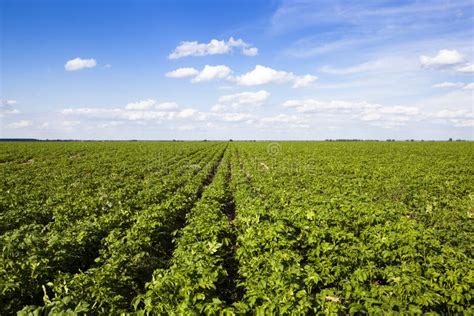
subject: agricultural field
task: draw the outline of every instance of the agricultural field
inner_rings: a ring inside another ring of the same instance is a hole
[[[0,144],[0,315],[95,314],[179,315],[254,314],[473,314],[474,282],[474,142],[33,142]]]

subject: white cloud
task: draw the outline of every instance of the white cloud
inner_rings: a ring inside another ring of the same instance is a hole
[[[467,120],[453,120],[452,123],[457,127],[474,127],[474,119],[471,119]]]
[[[106,128],[115,127],[119,126],[123,124],[123,122],[119,121],[108,121],[110,122],[106,122],[99,124],[98,125],[99,128]]]
[[[376,109],[381,113],[388,114],[394,114],[411,115],[415,115],[419,113],[419,109],[415,107],[409,106],[384,106],[386,107],[381,107]]]
[[[121,119],[133,121],[137,121],[158,120],[168,120],[173,119],[176,115],[176,113],[172,112],[150,111],[131,111],[129,112],[121,112],[117,113],[120,114],[117,119]]]
[[[0,100],[0,107],[3,107],[12,106],[18,103],[17,102],[16,100]]]
[[[386,106],[384,107],[377,107],[365,109],[360,113],[356,115],[360,120],[370,122],[376,121],[381,122],[378,126],[389,128],[394,127],[401,126],[405,124],[405,122],[411,121],[415,115],[419,114],[419,109],[415,107],[401,106],[392,106],[390,107]]]
[[[164,121],[178,119],[183,119],[204,120],[207,116],[203,113],[191,108],[180,110],[178,104],[174,102],[164,102],[157,104],[155,100],[150,99],[127,104],[124,108],[71,108],[63,109],[60,113],[66,116],[78,117],[82,117],[93,120],[110,121],[114,121],[118,122],[123,121],[134,121],[138,122],[153,121]]]
[[[17,114],[21,112],[16,109],[12,107],[17,104],[17,101],[15,100],[0,100],[0,118],[1,118],[8,114]]]
[[[245,42],[241,39],[234,39],[232,36],[228,41],[222,40],[213,39],[208,43],[200,43],[196,41],[184,41],[179,44],[175,49],[168,57],[170,59],[176,59],[189,56],[201,56],[222,54],[226,54],[232,51],[234,47],[238,47],[242,48],[242,53],[247,56],[254,56],[258,54],[258,49]]]
[[[232,70],[228,67],[224,65],[216,65],[214,66],[206,65],[200,72],[193,68],[180,68],[165,74],[167,77],[176,78],[189,77],[196,76],[190,81],[194,83],[209,81],[215,79],[222,79],[226,78],[240,85],[248,86],[261,85],[269,83],[293,83],[293,88],[297,88],[304,87],[309,85],[318,79],[316,76],[308,74],[301,76],[294,75],[292,72],[278,71],[271,68],[260,65],[256,65],[254,69],[251,71],[239,76],[231,76]]]
[[[324,111],[344,111],[348,112],[354,110],[359,110],[371,108],[382,107],[378,104],[372,104],[365,102],[350,102],[338,100],[327,101],[323,101],[312,99],[301,99],[299,100],[289,100],[284,102],[283,105],[285,107],[290,107],[295,108],[297,112],[304,113],[312,113]]]
[[[156,104],[156,100],[150,99],[146,100],[144,100],[136,102],[128,103],[125,108],[128,110],[146,110],[151,108]]]
[[[211,108],[211,112],[220,112],[225,110],[227,108],[223,105],[221,104],[217,104],[215,105]]]
[[[472,64],[468,63],[467,65],[461,66],[457,68],[456,69],[457,72],[466,73],[474,73],[474,64]]]
[[[428,115],[433,118],[441,120],[443,122],[451,124],[456,127],[474,127],[474,111],[470,110],[463,109],[453,110],[444,109]]]
[[[166,73],[165,76],[171,78],[175,78],[192,77],[198,74],[199,72],[198,70],[194,68],[187,67],[185,68],[179,68],[173,71]]]
[[[195,116],[198,112],[197,110],[190,108],[186,108],[188,109],[183,109],[183,110],[179,112],[177,116],[181,118],[189,118]]]
[[[118,108],[106,109],[108,108],[70,108],[61,110],[61,114],[68,116],[77,116],[84,117],[89,119],[106,120],[121,120],[136,121],[159,120],[167,120],[172,119],[176,116],[177,112],[155,111],[143,111],[129,110]]]
[[[67,128],[71,128],[80,124],[81,122],[77,120],[65,120],[67,121],[62,121],[61,124],[62,126]]]
[[[299,116],[293,115],[281,114],[277,114],[277,115],[265,117],[261,118],[258,122],[259,125],[263,127],[272,127],[272,129],[276,128],[281,129],[305,128],[309,128],[310,126],[305,118]]]
[[[264,117],[260,119],[260,122],[265,123],[295,123],[300,124],[304,122],[304,120],[300,117],[293,115],[282,114],[278,114],[278,115],[268,117]]]
[[[431,87],[438,88],[447,88],[462,87],[464,84],[460,82],[444,82],[436,84],[435,84]]]
[[[466,85],[462,88],[465,90],[474,90],[474,83],[470,83]]]
[[[224,121],[227,122],[241,122],[251,120],[254,116],[251,115],[247,113],[225,113],[217,115]]]
[[[28,120],[20,120],[22,121],[15,122],[8,125],[8,127],[13,128],[23,128],[28,127],[32,125],[32,122]]]
[[[214,111],[218,111],[223,108],[222,104],[228,104],[236,109],[247,106],[253,107],[260,106],[270,97],[270,93],[264,90],[262,90],[255,92],[245,92],[234,94],[221,96],[218,100],[219,104],[215,105],[212,109]]]
[[[260,65],[256,65],[253,70],[242,75],[238,76],[232,79],[240,85],[248,86],[261,85],[271,83],[282,83],[293,82],[293,86],[294,88],[306,86],[315,81],[317,77],[311,75],[297,76],[292,73],[293,72],[280,71],[267,67]]]
[[[365,122],[369,122],[374,125],[386,128],[390,128],[404,125],[407,121],[418,120],[419,108],[411,106],[384,106],[375,103],[361,102],[353,102],[337,100],[323,101],[312,99],[302,99],[300,100],[289,100],[281,104],[285,107],[294,108],[299,113],[311,114],[316,113],[330,115],[341,115],[342,118],[345,115]]]
[[[460,109],[462,110],[450,110],[444,109],[446,110],[441,110],[431,115],[432,117],[439,118],[447,119],[456,118],[474,118],[474,112],[472,111],[466,110]]]
[[[203,70],[200,71],[198,75],[194,78],[192,80],[193,83],[208,81],[215,79],[220,79],[228,77],[231,73],[232,72],[230,68],[224,65],[218,65],[214,66],[206,65]]]
[[[242,49],[242,53],[247,56],[251,56],[252,57],[258,55],[258,48],[254,47],[249,47],[251,48],[244,48]]]
[[[300,76],[295,76],[293,80],[294,80],[293,88],[305,87],[309,85],[317,80],[317,77],[312,75],[306,74],[308,75]]]
[[[251,71],[235,78],[236,82],[241,85],[251,86],[254,85],[260,85],[274,82],[279,83],[287,82],[291,80],[293,74],[283,71],[278,71],[271,68],[260,65],[256,65],[254,69]]]
[[[66,71],[74,71],[86,68],[94,68],[97,64],[96,60],[94,59],[82,59],[78,57],[77,58],[67,61],[64,67]]]
[[[461,88],[461,86],[463,90],[473,90],[474,88],[474,83],[465,84],[461,82],[441,82],[443,83],[434,84],[433,87],[436,88]]]
[[[178,104],[174,102],[164,102],[159,104],[155,107],[157,110],[164,111],[172,111],[178,109]]]
[[[438,52],[438,54],[432,57],[424,55],[420,56],[420,62],[423,66],[430,67],[432,66],[435,67],[451,66],[459,64],[464,61],[464,56],[456,50],[451,50],[443,49]]]

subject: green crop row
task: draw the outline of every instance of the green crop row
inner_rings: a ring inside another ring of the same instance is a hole
[[[80,270],[84,270],[95,264],[95,260],[107,236],[115,231],[125,230],[136,221],[136,217],[143,209],[153,206],[160,201],[165,201],[174,190],[183,186],[189,180],[191,175],[198,173],[199,169],[195,166],[203,159],[208,160],[208,152],[204,151],[197,152],[193,150],[181,159],[177,159],[175,171],[167,175],[159,171],[154,173],[147,174],[140,186],[135,186],[141,190],[130,190],[128,195],[122,196],[123,200],[118,200],[116,204],[109,201],[107,209],[100,209],[91,214],[86,213],[78,219],[69,223],[66,216],[62,216],[45,226],[37,224],[25,225],[18,229],[10,231],[0,237],[0,241],[3,251],[0,259],[1,293],[0,297],[4,311],[8,311],[27,304],[39,304],[42,300],[43,293],[41,286],[54,280],[56,276],[65,273],[74,273]],[[80,208],[82,200],[75,201],[76,208]],[[146,205],[144,197],[148,197],[150,201]],[[98,198],[94,196],[89,196],[90,201]],[[113,196],[116,191],[107,192]],[[90,204],[102,203],[94,201]]]
[[[199,315],[286,314],[383,314],[436,315],[473,314],[474,282],[473,261],[474,227],[474,148],[473,143],[319,142],[137,143],[68,143],[6,146],[0,157],[0,170],[5,176],[0,180],[2,232],[0,239],[0,302],[2,314],[44,315],[71,314]]]

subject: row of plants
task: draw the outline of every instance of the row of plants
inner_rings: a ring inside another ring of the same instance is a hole
[[[166,200],[168,196],[174,194],[174,190],[184,185],[199,169],[193,166],[202,160],[206,161],[210,159],[207,151],[201,150],[197,153],[193,149],[176,162],[177,166],[174,172],[169,174],[164,174],[157,169],[154,173],[149,173],[138,185],[134,178],[121,178],[126,187],[132,187],[126,193],[113,191],[107,192],[108,196],[107,201],[100,201],[101,197],[96,195],[89,196],[89,200],[94,201],[87,205],[103,205],[97,211],[85,211],[83,215],[75,220],[68,221],[68,217],[63,214],[46,225],[34,224],[24,225],[15,230],[11,230],[1,236],[0,241],[2,252],[0,259],[0,300],[3,311],[10,313],[28,304],[39,304],[42,300],[42,286],[51,281],[58,275],[65,272],[74,273],[80,270],[84,270],[95,264],[95,260],[99,255],[99,249],[104,246],[104,239],[115,230],[125,230],[136,221],[136,216],[144,209]],[[82,198],[74,203],[76,209],[83,210]],[[144,202],[143,196],[155,197]],[[112,200],[111,196],[121,197],[121,200]]]
[[[70,224],[81,217],[106,212],[117,203],[129,204],[140,203],[142,199],[132,199],[141,190],[144,184],[154,185],[152,181],[158,181],[171,170],[180,164],[176,149],[168,146],[158,146],[154,147],[118,144],[86,143],[43,143],[47,150],[37,144],[17,144],[17,148],[10,144],[2,144],[2,156],[14,150],[19,151],[17,159],[0,164],[2,175],[0,179],[0,235],[26,224],[35,224],[46,225],[52,221]],[[184,157],[190,157],[208,146],[193,144],[188,147],[182,146]]]
[[[246,279],[246,300],[252,304],[252,310],[280,312],[288,310],[304,312],[377,313],[397,312],[408,313],[458,313],[472,311],[473,284],[472,261],[472,208],[473,170],[469,160],[470,152],[462,145],[453,149],[442,145],[405,147],[400,144],[387,147],[376,144],[346,144],[340,149],[329,146],[321,145],[318,152],[305,143],[285,143],[281,155],[273,155],[262,145],[241,144],[240,150],[256,191],[264,196],[266,208],[246,232],[251,246],[239,247],[246,256],[242,261],[253,260],[252,266],[245,272],[243,263],[240,270]],[[293,167],[311,159],[319,163],[308,166]],[[373,156],[374,152],[381,151],[382,156]]]
[[[220,144],[207,157],[201,167],[197,168],[194,176],[186,175],[180,180],[185,184],[174,191],[170,198],[143,209],[134,216],[131,226],[126,229],[118,228],[114,229],[102,240],[99,255],[92,266],[85,271],[76,273],[61,273],[45,288],[44,305],[39,307],[33,306],[24,307],[22,314],[31,312],[40,313],[80,312],[114,314],[131,311],[131,302],[133,298],[144,290],[145,283],[150,280],[154,270],[167,265],[173,251],[172,234],[183,226],[185,215],[200,198],[202,192],[212,178],[218,163],[224,154],[225,146]]]
[[[50,169],[60,176],[53,183],[76,181],[83,192],[93,192],[94,180],[70,179],[67,175],[87,174],[88,167],[95,171],[91,175],[102,182],[106,173],[97,165],[107,166],[117,177],[108,179],[116,184],[103,186],[108,197],[95,205],[102,205],[114,195],[113,206],[94,211],[87,203],[83,214],[56,208],[54,220],[11,226],[0,238],[3,250],[0,268],[3,314],[9,314],[28,304],[19,314],[159,314],[192,315],[209,314],[473,314],[474,283],[472,247],[474,243],[474,189],[473,144],[469,143],[286,142],[276,143],[254,142],[227,143],[144,143],[140,150],[142,157],[135,157],[132,144],[111,145],[117,155],[112,159],[104,153],[96,156],[92,150],[96,145],[82,149],[79,154],[96,160],[81,163],[81,171],[68,171],[65,165],[76,166],[63,156],[52,159]],[[57,151],[39,146],[37,151],[9,149],[8,153],[0,156],[1,167],[12,180],[14,170],[29,170],[34,174],[42,169],[26,169]],[[3,184],[2,190],[22,185],[34,178],[19,172],[20,181]],[[159,146],[166,146],[164,163],[159,166],[153,157]],[[26,204],[42,198],[36,193],[20,202]],[[63,146],[72,156],[81,146]],[[143,165],[135,168],[127,166],[139,161]],[[61,166],[62,172],[54,170],[53,164]],[[10,211],[8,203],[1,202],[6,211]],[[80,210],[82,199],[73,206]],[[35,155],[34,163],[25,163]],[[52,186],[44,192],[55,192]]]
[[[236,286],[234,271],[236,267],[232,256],[235,245],[235,238],[231,220],[234,211],[232,191],[229,184],[232,172],[230,161],[231,150],[228,150],[222,161],[214,179],[195,206],[186,216],[186,226],[178,232],[175,241],[176,247],[169,267],[158,269],[154,272],[152,281],[147,284],[147,291],[134,299],[134,307],[138,314],[177,314],[184,315],[217,314],[232,310],[226,307],[233,297]]]

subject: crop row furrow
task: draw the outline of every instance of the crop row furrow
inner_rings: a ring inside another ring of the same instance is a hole
[[[96,264],[95,259],[99,253],[99,249],[104,246],[108,239],[113,239],[117,232],[127,230],[136,220],[137,215],[144,209],[160,201],[164,201],[179,188],[184,186],[200,169],[190,166],[183,159],[174,174],[169,176],[171,181],[166,181],[166,177],[160,179],[154,186],[142,190],[142,194],[138,194],[137,199],[147,195],[151,202],[144,204],[137,204],[140,208],[135,209],[123,204],[119,204],[98,216],[91,215],[78,220],[74,225],[69,225],[65,227],[52,225],[45,227],[38,225],[29,225],[3,235],[0,241],[4,247],[1,259],[1,279],[5,281],[2,291],[2,300],[9,301],[12,306],[6,304],[2,306],[7,310],[16,309],[22,305],[31,304],[40,304],[42,295],[41,286],[54,280],[56,276],[62,273],[74,273],[80,270],[86,270],[92,265]],[[190,160],[194,166],[202,158],[206,159],[207,152],[195,157],[196,161]]]
[[[172,233],[183,225],[186,214],[200,197],[204,187],[210,182],[225,150],[221,145],[215,149],[200,172],[185,185],[174,192],[170,199],[145,209],[136,215],[132,226],[125,230],[117,229],[112,231],[104,241],[104,246],[100,251],[100,255],[96,260],[96,265],[84,272],[73,274],[62,274],[57,277],[53,285],[54,298],[45,300],[45,305],[36,309],[44,312],[73,311],[77,309],[86,309],[91,312],[98,313],[114,313],[129,310],[131,301],[136,295],[143,291],[145,283],[151,279],[152,272],[156,269],[167,265],[172,252]],[[26,312],[36,307],[26,307]]]
[[[134,300],[135,310],[153,314],[189,314],[212,313],[225,308],[227,302],[220,299],[223,285],[230,276],[226,270],[225,261],[232,242],[230,223],[225,211],[230,199],[226,184],[230,172],[228,163],[230,150],[225,154],[213,182],[206,188],[200,199],[186,217],[186,224],[176,239],[176,247],[173,253],[170,266],[158,269],[154,272],[152,281],[147,284],[147,291]]]

